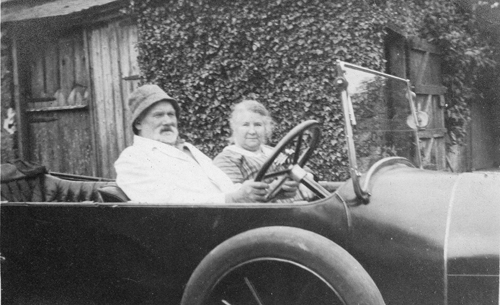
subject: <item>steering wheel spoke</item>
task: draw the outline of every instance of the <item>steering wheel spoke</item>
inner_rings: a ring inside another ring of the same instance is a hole
[[[268,202],[272,200],[277,197],[277,196],[281,190],[282,185],[288,180],[288,175],[284,175],[277,180],[278,181],[276,184],[266,196],[265,198],[265,202]]]
[[[297,140],[296,147],[293,160],[293,164],[297,164],[300,156],[301,149],[303,137],[303,132],[301,132],[298,136]]]
[[[273,178],[289,174],[290,173],[290,169],[286,169],[284,170],[283,170],[267,174],[261,179],[264,180],[264,181],[270,178]]]

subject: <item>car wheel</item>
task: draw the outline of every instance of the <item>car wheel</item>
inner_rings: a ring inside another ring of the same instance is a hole
[[[210,304],[229,305],[258,304],[262,305],[275,304],[357,304],[384,304],[381,294],[372,279],[364,269],[347,251],[328,239],[315,233],[301,229],[289,227],[265,227],[248,231],[230,238],[211,251],[200,263],[191,276],[186,286],[181,304],[186,305]]]

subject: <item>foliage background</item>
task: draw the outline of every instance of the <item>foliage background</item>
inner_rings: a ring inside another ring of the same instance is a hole
[[[485,81],[499,81],[494,59],[499,53],[480,33],[474,15],[463,10],[451,1],[417,1],[409,2],[402,0],[375,1],[361,0],[189,0],[131,0],[127,13],[137,20],[139,31],[139,61],[145,82],[157,83],[180,101],[182,110],[180,127],[182,135],[212,158],[222,150],[230,133],[228,119],[232,105],[245,97],[256,98],[270,110],[277,124],[271,144],[275,143],[294,126],[307,119],[317,119],[322,125],[322,142],[310,165],[323,180],[342,180],[348,177],[347,157],[343,131],[343,119],[338,94],[332,84],[335,77],[334,62],[339,59],[378,70],[385,70],[384,41],[386,25],[392,24],[410,35],[418,36],[436,44],[444,50],[444,81],[449,90],[446,123],[453,143],[462,141],[469,114],[468,102],[483,100],[481,88]]]

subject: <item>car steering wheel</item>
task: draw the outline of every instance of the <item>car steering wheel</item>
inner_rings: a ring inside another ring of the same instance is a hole
[[[287,179],[292,179],[301,183],[307,187],[314,193],[321,198],[327,197],[330,193],[315,181],[307,176],[307,172],[302,168],[309,159],[320,140],[320,130],[319,123],[314,120],[308,120],[298,125],[294,128],[284,137],[280,141],[276,146],[271,156],[266,160],[254,179],[256,181],[261,181],[265,179],[281,176],[276,186],[273,187],[266,196],[265,201],[269,201],[275,198],[281,189]],[[296,139],[297,139],[290,165],[284,170],[268,174],[267,173],[271,166],[278,156],[284,152],[286,147]],[[304,140],[304,133],[309,129],[312,133],[306,150],[301,155],[301,150]]]

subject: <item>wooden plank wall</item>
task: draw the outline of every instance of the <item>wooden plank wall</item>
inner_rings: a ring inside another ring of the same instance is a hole
[[[136,25],[124,22],[116,21],[89,30],[89,47],[91,74],[93,86],[94,114],[95,119],[94,123],[97,135],[96,140],[97,144],[96,148],[99,162],[99,176],[115,179],[114,163],[122,150],[131,144],[133,136],[130,119],[130,113],[128,105],[129,94],[138,87],[138,80],[125,80],[124,78],[139,74],[136,45],[137,41],[137,30]]]

